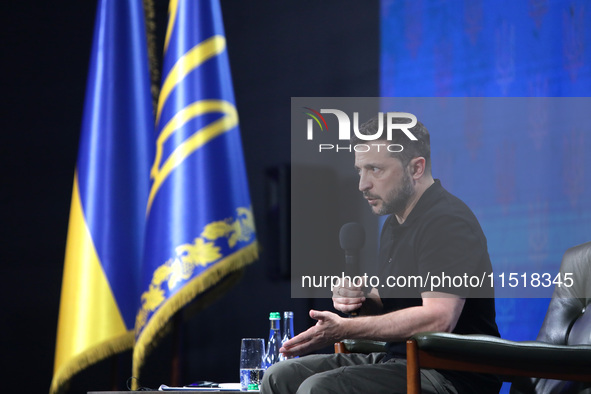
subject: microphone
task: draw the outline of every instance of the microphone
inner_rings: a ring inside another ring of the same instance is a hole
[[[352,278],[358,274],[358,270],[360,258],[359,256],[360,250],[363,246],[365,242],[365,230],[361,225],[355,222],[350,222],[341,227],[339,235],[340,246],[345,252],[345,271],[346,275]],[[348,314],[350,317],[357,316],[360,312],[354,311]]]
[[[339,235],[340,246],[345,252],[345,259],[346,267],[345,271],[348,276],[356,276],[359,263],[359,253],[365,242],[365,230],[361,225],[355,222],[350,222],[341,227]]]

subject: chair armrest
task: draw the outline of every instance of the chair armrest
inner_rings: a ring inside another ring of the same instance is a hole
[[[410,339],[416,341],[416,346],[419,352],[419,366],[424,367],[447,369],[453,364],[447,363],[442,364],[442,360],[454,360],[463,365],[449,369],[466,370],[502,374],[528,376],[539,376],[551,373],[563,374],[572,380],[591,381],[591,375],[588,371],[591,364],[591,346],[587,345],[568,346],[556,345],[535,341],[517,342],[486,335],[463,335],[447,333],[435,333],[428,332],[415,335]],[[429,356],[433,356],[435,360],[429,360]]]
[[[335,353],[362,353],[367,354],[375,352],[385,352],[386,342],[376,341],[372,340],[352,339],[345,339],[335,344]]]

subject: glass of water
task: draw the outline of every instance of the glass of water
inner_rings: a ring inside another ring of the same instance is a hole
[[[250,389],[258,391],[263,377],[264,369],[265,341],[261,338],[245,338],[241,340],[240,361],[240,376],[241,390],[246,391]]]

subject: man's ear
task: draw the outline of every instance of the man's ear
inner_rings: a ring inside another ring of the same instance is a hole
[[[416,157],[411,160],[409,164],[410,173],[413,178],[413,179],[417,179],[421,178],[424,174],[425,173],[426,161],[424,157]]]

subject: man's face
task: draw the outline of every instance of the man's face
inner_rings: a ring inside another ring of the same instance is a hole
[[[355,152],[355,167],[358,171],[360,177],[359,182],[359,189],[363,194],[371,207],[373,213],[377,215],[396,214],[403,214],[411,198],[415,192],[408,168],[403,166],[400,160],[392,156],[384,146],[374,146],[367,152]]]

